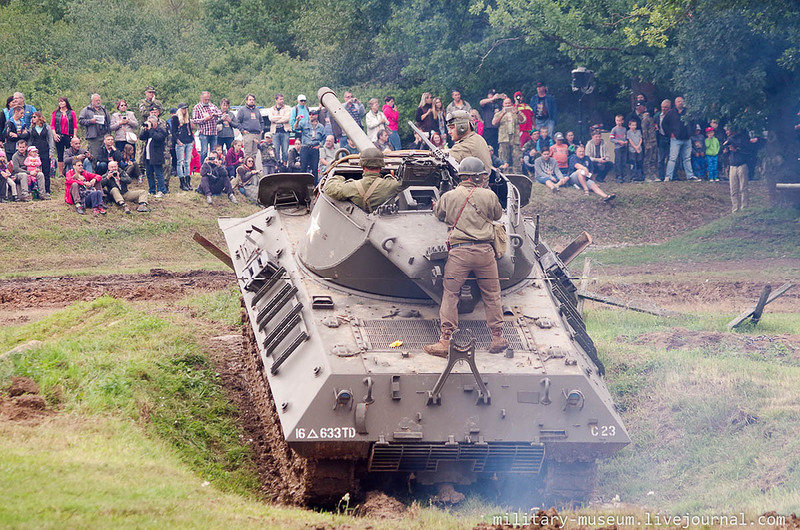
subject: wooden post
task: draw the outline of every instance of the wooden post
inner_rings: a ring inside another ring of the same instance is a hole
[[[753,324],[757,324],[760,319],[772,288],[770,285],[766,285],[762,291],[761,295],[758,302],[755,307],[751,320]]]
[[[789,290],[794,284],[787,282],[780,287],[775,291],[768,294],[765,302],[761,305],[761,300],[758,301],[762,312],[764,307]],[[758,305],[756,305],[742,313],[730,322],[727,324],[728,329],[732,329],[738,326],[748,318],[754,315]],[[764,296],[764,292],[762,290],[762,297]],[[760,319],[760,312],[759,317]]]

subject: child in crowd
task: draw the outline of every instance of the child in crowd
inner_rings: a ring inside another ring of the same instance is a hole
[[[537,140],[536,147],[537,151],[541,153],[547,150],[549,151],[551,146],[554,144],[553,140],[548,136],[549,132],[546,127],[540,127],[539,130],[539,139]]]
[[[622,183],[625,181],[625,168],[627,160],[628,142],[627,135],[627,131],[624,125],[624,119],[623,115],[619,114],[615,116],[615,126],[610,133],[610,139],[614,147],[615,160],[614,164],[617,182]]]
[[[41,171],[42,162],[39,156],[37,147],[33,146],[28,146],[28,155],[24,161],[25,166],[28,173],[28,188],[33,196],[37,199],[38,191],[38,178],[37,178]]]
[[[692,169],[695,176],[702,180],[708,180],[706,154],[705,145],[705,137],[703,136],[701,127],[698,123],[695,128],[695,133],[690,139],[692,148],[691,161]]]
[[[644,158],[643,145],[643,139],[641,130],[638,130],[638,123],[632,118],[629,122],[629,128],[626,134],[628,142],[628,161],[632,166],[631,181],[644,181],[643,170],[643,162]]]
[[[728,166],[727,161],[727,157],[719,155],[720,154],[724,154],[724,150],[722,146],[723,143],[726,138],[725,129],[721,127],[718,119],[711,119],[709,124],[714,132],[714,136],[720,143],[720,150],[717,161],[718,162],[717,171],[718,179],[727,180],[727,172]]]
[[[705,154],[708,176],[708,180],[712,182],[719,181],[718,164],[718,157],[720,150],[720,144],[719,139],[715,137],[715,129],[710,126],[706,128],[706,137],[704,142],[705,146]]]
[[[17,190],[16,183],[13,176],[13,165],[7,161],[5,151],[0,148],[0,202],[7,202],[8,192],[10,192],[12,201],[16,201],[17,197]]]
[[[242,164],[244,156],[242,141],[240,140],[234,140],[232,144],[224,158],[225,162],[225,167],[227,171],[229,178],[233,179],[237,173],[237,168]]]

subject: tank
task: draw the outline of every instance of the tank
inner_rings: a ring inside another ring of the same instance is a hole
[[[427,356],[422,347],[438,340],[447,227],[432,214],[432,203],[458,183],[456,172],[447,159],[429,151],[387,152],[384,171],[403,182],[398,194],[370,213],[325,195],[308,174],[277,174],[261,179],[258,198],[266,208],[246,218],[219,219],[243,297],[252,363],[259,379],[249,382],[272,417],[268,436],[288,501],[326,505],[357,494],[365,484],[396,480],[427,485],[492,483],[526,485],[548,502],[581,501],[592,489],[596,461],[611,456],[631,441],[604,382],[604,368],[577,308],[576,291],[562,257],[539,238],[534,220],[523,215],[524,198],[510,179],[494,170],[490,184],[504,206],[503,222],[510,237],[509,251],[498,261],[508,350],[500,354],[487,353],[491,337],[475,280],[468,280],[459,299],[460,322],[447,359]],[[318,98],[361,150],[372,145],[329,88],[320,88]],[[322,178],[340,174],[357,180],[362,175],[357,154],[337,159]]]

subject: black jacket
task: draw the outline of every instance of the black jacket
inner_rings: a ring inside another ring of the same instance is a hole
[[[666,135],[674,135],[677,140],[687,140],[690,138],[689,127],[684,118],[686,114],[686,109],[680,114],[676,108],[672,108],[664,118],[664,128]]]
[[[143,130],[138,138],[145,143],[145,150],[144,155],[147,163],[158,166],[163,164],[165,160],[164,152],[167,135],[167,131],[160,125],[154,129],[148,128]]]

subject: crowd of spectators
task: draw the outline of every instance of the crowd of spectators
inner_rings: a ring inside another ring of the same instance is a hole
[[[137,211],[147,212],[150,196],[159,199],[170,193],[170,177],[177,176],[180,190],[196,190],[212,205],[214,195],[222,194],[237,203],[236,192],[254,201],[260,176],[278,172],[309,172],[317,179],[339,155],[359,152],[354,143],[323,108],[308,107],[306,95],[298,94],[294,107],[286,103],[284,94],[276,94],[270,106],[258,106],[254,94],[247,95],[242,106],[232,107],[225,97],[216,105],[205,90],[191,109],[184,101],[168,111],[149,85],[137,108],[129,111],[127,100],[117,99],[114,111],[109,114],[99,94],[92,94],[87,105],[75,113],[67,97],[58,98],[56,108],[48,117],[28,103],[20,92],[9,97],[0,119],[4,151],[0,157],[0,202],[50,199],[52,177],[64,178],[65,200],[81,214],[88,209],[103,214],[108,203],[130,214],[129,202],[137,205]],[[445,117],[456,110],[467,112],[493,152],[493,165],[508,173],[525,174],[556,192],[568,185],[608,200],[615,198],[598,187],[612,170],[617,182],[668,181],[677,179],[717,181],[730,175],[733,211],[747,206],[747,179],[752,176],[759,140],[730,130],[722,131],[717,120],[691,126],[686,119],[685,99],[665,100],[653,114],[644,94],[638,94],[632,112],[618,115],[606,138],[602,125],[591,127],[587,144],[578,143],[574,131],[558,131],[558,106],[541,81],[528,102],[519,90],[511,97],[491,89],[475,108],[455,89],[448,104],[429,92],[423,93],[413,117],[420,132],[406,148],[428,150],[428,142],[444,151],[451,147]],[[380,151],[400,150],[399,111],[392,96],[369,99],[366,107],[350,90],[343,93],[344,108]],[[191,183],[199,172],[200,182]]]

